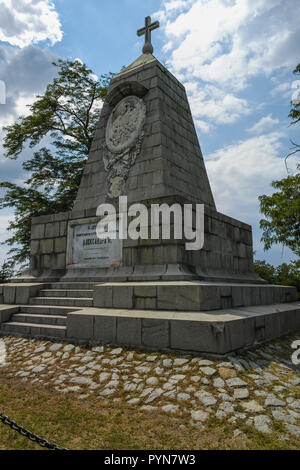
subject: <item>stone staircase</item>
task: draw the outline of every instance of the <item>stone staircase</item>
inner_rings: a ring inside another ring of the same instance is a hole
[[[39,296],[30,298],[30,305],[20,305],[18,313],[14,313],[8,322],[0,324],[0,334],[19,336],[34,337],[56,340],[65,338],[67,329],[67,313],[75,311],[85,307],[93,307],[93,283],[60,283],[51,283],[46,289],[39,290]]]

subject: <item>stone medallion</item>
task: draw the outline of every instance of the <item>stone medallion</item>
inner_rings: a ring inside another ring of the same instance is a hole
[[[117,104],[113,110],[108,120],[106,131],[106,142],[104,156],[104,163],[105,169],[108,173],[108,197],[113,198],[119,197],[124,189],[126,181],[129,175],[130,168],[133,166],[140,151],[144,134],[143,130],[146,116],[146,107],[144,101],[136,96],[132,95],[126,97]]]
[[[106,144],[109,150],[114,153],[120,153],[134,144],[140,133],[144,124],[146,112],[144,101],[136,96],[128,96],[119,102],[112,112],[109,118],[106,130]]]

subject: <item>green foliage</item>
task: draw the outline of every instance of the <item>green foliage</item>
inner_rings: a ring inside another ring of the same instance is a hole
[[[255,271],[261,278],[265,280],[270,284],[275,284],[275,274],[276,268],[262,260],[255,260],[254,263],[254,267]]]
[[[259,197],[260,205],[260,210],[265,218],[260,221],[260,227],[263,231],[261,240],[264,244],[265,251],[270,249],[273,244],[281,244],[291,249],[295,254],[300,255],[300,165],[297,165],[297,171],[295,175],[276,181],[272,181],[272,187],[278,190],[270,196],[263,195]],[[291,125],[296,124],[300,121],[300,102],[293,101],[289,116],[292,120]],[[285,162],[289,156],[296,154],[300,151],[299,144],[292,142],[294,151],[285,158]],[[294,71],[295,75],[300,75],[300,64],[298,64]]]
[[[0,268],[0,284],[2,283],[6,283],[13,275],[14,271],[13,266],[13,262],[7,261],[8,262],[4,262]]]
[[[254,268],[257,274],[264,279],[270,284],[282,285],[289,286],[293,286],[297,288],[298,295],[300,299],[300,260],[293,261],[289,264],[284,263],[276,267],[277,268],[263,261],[257,259],[254,263]]]
[[[260,211],[267,218],[260,220],[260,226],[263,231],[262,240],[266,251],[274,244],[280,243],[288,247],[299,256],[300,252],[300,173],[297,174],[272,183],[272,187],[278,190],[270,196],[263,195],[259,197],[260,205]]]
[[[0,199],[0,209],[10,207],[15,208],[15,220],[8,225],[12,235],[5,243],[13,247],[10,251],[11,259],[16,263],[27,263],[30,251],[30,238],[31,218],[48,214],[68,211],[72,209],[84,167],[91,145],[100,113],[101,105],[106,95],[109,82],[113,74],[102,75],[99,81],[92,75],[92,71],[79,61],[60,60],[52,65],[58,67],[58,76],[48,85],[44,94],[37,97],[35,103],[30,106],[30,114],[25,117],[20,117],[16,123],[5,128],[6,133],[3,146],[5,150],[5,156],[11,159],[16,159],[27,144],[31,148],[42,146],[35,151],[32,158],[23,164],[23,168],[31,174],[22,186],[7,182],[0,182],[0,188],[6,188],[5,196]],[[48,146],[43,146],[47,137]]]

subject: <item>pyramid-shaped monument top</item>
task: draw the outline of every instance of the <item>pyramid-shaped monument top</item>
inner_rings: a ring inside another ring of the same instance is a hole
[[[141,36],[145,35],[145,43],[143,47],[143,54],[139,57],[132,63],[128,66],[123,69],[120,73],[123,73],[131,70],[137,67],[143,66],[151,62],[157,60],[153,56],[154,51],[153,46],[151,42],[151,32],[156,29],[160,27],[160,25],[158,21],[151,23],[151,17],[149,16],[145,18],[145,26],[137,31],[137,36]]]
[[[114,200],[121,196],[127,196],[130,203],[160,199],[171,198],[175,200],[203,204],[215,208],[214,201],[204,163],[185,89],[183,85],[153,56],[153,48],[151,42],[151,32],[159,27],[159,22],[151,22],[151,17],[146,17],[144,27],[137,31],[138,36],[145,35],[145,44],[143,48],[143,54],[112,79],[108,91],[94,139],[74,206],[74,211],[96,209],[100,204]]]

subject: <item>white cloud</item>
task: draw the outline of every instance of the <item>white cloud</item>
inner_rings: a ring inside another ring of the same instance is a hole
[[[53,54],[46,49],[42,50],[34,46],[28,46],[20,50],[9,47],[4,48],[0,46],[0,51],[3,50],[5,59],[1,65],[0,72],[0,78],[6,85],[6,104],[0,106],[0,129],[4,126],[12,124],[18,116],[28,114],[29,110],[27,106],[33,103],[37,94],[43,92],[47,84],[53,79],[57,72],[52,63],[56,58]],[[27,66],[30,62],[30,67]]]
[[[6,230],[9,224],[13,219],[13,216],[11,215],[0,215],[0,241],[3,241],[4,237],[6,238],[7,233]]]
[[[20,115],[25,115],[29,113],[28,105],[36,99],[36,95],[43,93],[47,84],[52,81],[57,73],[57,69],[51,63],[58,58],[46,49],[42,50],[34,46],[28,46],[20,50],[9,46],[0,46],[0,51],[5,60],[1,63],[0,72],[0,80],[6,81],[7,95],[6,104],[0,106],[0,177],[1,181],[9,181],[18,184],[23,183],[25,176],[25,172],[22,167],[22,163],[32,156],[32,149],[25,147],[17,163],[13,160],[8,159],[4,157],[4,150],[2,146],[4,134],[2,127],[13,124]]]
[[[250,111],[246,100],[237,97],[230,93],[228,93],[213,85],[201,85],[198,81],[193,81],[185,84],[192,112],[198,127],[206,132],[215,124],[220,124],[233,123],[242,115],[247,115]]]
[[[168,0],[165,5],[166,11],[169,12],[173,10],[176,10],[181,9],[187,5],[185,4],[189,1],[187,0]],[[189,3],[192,3],[190,0]]]
[[[17,115],[20,116],[26,116],[30,113],[29,106],[35,102],[36,98],[36,94],[26,95],[21,94],[16,102],[15,109]]]
[[[185,11],[193,4],[194,0],[165,0],[161,3],[163,3],[163,9],[156,12],[152,14],[153,19],[157,19],[161,21],[165,21],[167,16],[169,17],[173,15],[178,15],[179,12]]]
[[[32,150],[26,146],[17,161],[12,160],[4,157],[4,151],[2,146],[4,134],[2,130],[2,126],[13,124],[20,115],[26,115],[29,111],[27,105],[31,104],[36,98],[36,94],[43,94],[47,84],[50,83],[57,74],[58,69],[51,64],[58,58],[47,49],[41,49],[32,45],[19,49],[5,45],[0,45],[0,56],[2,60],[0,64],[0,80],[5,81],[7,94],[6,104],[0,106],[0,181],[8,181],[20,185],[24,184],[24,180],[29,178],[22,166],[22,163],[32,157]],[[0,241],[4,241],[10,236],[6,230],[9,222],[13,217],[8,215],[6,208],[0,213],[5,215],[0,215]],[[0,245],[0,266],[6,258],[9,247],[5,245]],[[0,190],[0,197],[4,195],[4,190]]]
[[[283,96],[285,98],[289,98],[289,96],[291,101],[292,97],[292,91],[293,93],[292,86],[292,82],[284,82],[275,86],[270,92],[271,96],[275,97],[279,95]]]
[[[262,77],[272,78],[272,73],[294,68],[299,61],[300,30],[299,26],[300,2],[281,0],[194,0],[184,2],[173,0],[162,0],[162,9],[155,14],[161,19],[161,25],[166,37],[164,51],[168,56],[168,65],[171,70],[181,81],[198,83],[197,88],[198,97],[192,94],[190,98],[195,117],[206,121],[218,119],[218,122],[233,123],[241,116],[250,112],[250,104],[242,94],[254,77]],[[287,84],[282,84],[276,92],[286,92]],[[202,111],[199,116],[197,109]],[[212,123],[206,122],[208,127]]]
[[[194,119],[194,121],[196,125],[199,130],[205,133],[209,133],[209,130],[210,132],[212,126],[205,121],[204,121],[200,119]]]
[[[52,45],[61,40],[63,35],[58,14],[55,10],[55,6],[51,0],[0,0],[0,40],[8,43],[13,46],[24,47],[31,44],[35,44],[41,41],[49,40]]]
[[[186,71],[194,76],[206,81],[212,81],[229,85],[239,89],[244,87],[249,76],[269,73],[284,66],[292,67],[297,63],[300,34],[298,18],[300,14],[300,3],[292,3],[285,0],[225,0],[194,0],[185,12],[181,12],[180,4],[175,17],[168,15],[170,1],[162,1],[164,15],[163,26],[167,37],[172,43],[174,48],[171,59],[172,66],[176,72]]]
[[[251,127],[248,130],[248,132],[256,134],[261,134],[265,132],[269,131],[275,127],[278,123],[279,125],[279,119],[273,119],[272,115],[270,114],[267,116],[263,117],[256,123]]]
[[[286,172],[281,150],[282,150],[281,142],[282,134],[273,132],[268,134],[251,138],[220,149],[206,157],[206,166],[215,198],[218,210],[248,223],[256,223],[259,216],[259,205],[258,196],[269,193],[273,190],[270,185],[273,180],[280,179],[286,176]]]

